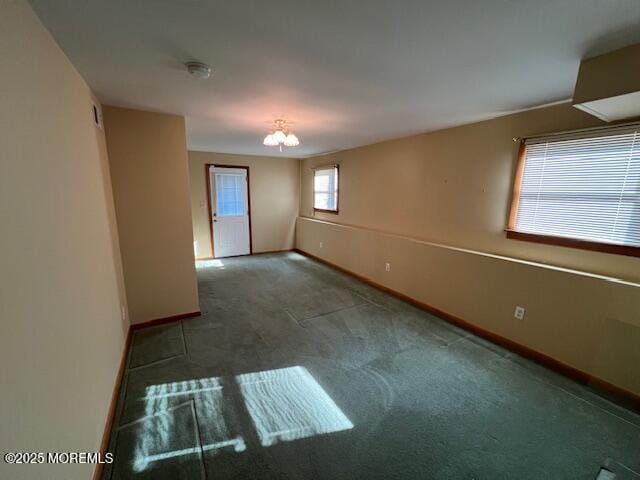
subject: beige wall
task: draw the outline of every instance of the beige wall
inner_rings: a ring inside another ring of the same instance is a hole
[[[253,253],[293,249],[295,222],[299,207],[298,189],[299,185],[299,161],[295,159],[225,154],[189,151],[189,157],[191,184],[191,204],[193,219],[193,235],[196,242],[194,246],[198,258],[211,257],[211,238],[209,221],[207,212],[205,164],[214,164],[248,166],[250,170],[251,218]]]
[[[316,218],[382,230],[439,243],[472,249],[633,280],[640,281],[640,258],[594,252],[507,239],[504,232],[509,209],[518,147],[511,138],[597,125],[599,120],[566,104],[534,110],[483,122],[363,147],[305,160],[301,163],[301,216],[312,216],[312,165],[340,163],[340,215],[317,214]]]
[[[129,322],[121,318],[121,305],[125,305],[117,241],[103,132],[92,122],[92,95],[87,86],[24,0],[0,1],[0,56],[2,63],[0,93],[0,217],[2,221],[0,240],[0,382],[2,394],[0,398],[0,451],[98,451]],[[9,465],[0,461],[0,477],[10,479],[89,479],[94,465]]]
[[[640,395],[640,348],[640,285],[612,281],[590,275],[503,258],[449,248],[405,237],[354,227],[349,227],[299,217],[296,232],[296,245],[300,249],[348,269],[383,285],[512,340]],[[513,319],[515,305],[525,306],[527,312],[523,321]],[[391,272],[385,272],[385,262],[391,263]],[[318,248],[321,240],[324,248]]]
[[[314,218],[339,225],[300,217],[297,223],[295,246],[503,336],[640,394],[640,375],[637,370],[640,338],[640,259],[506,239],[503,231],[508,215],[517,151],[512,137],[598,125],[597,120],[565,104],[436,132],[420,135],[304,160],[301,164],[301,217],[312,217],[312,166],[340,163],[340,215],[318,214]],[[633,284],[617,283],[593,276],[542,267],[541,263],[628,280]],[[516,304],[527,308],[525,320],[519,323],[512,316]],[[384,272],[384,262],[392,263],[391,272]],[[467,253],[450,247],[472,250]]]
[[[199,310],[197,286],[193,254],[185,125],[183,117],[114,107],[105,107],[103,111],[126,288],[131,323],[135,323],[192,312]]]

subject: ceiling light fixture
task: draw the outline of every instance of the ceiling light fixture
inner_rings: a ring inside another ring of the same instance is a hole
[[[263,139],[263,145],[268,146],[275,146],[279,147],[279,151],[282,151],[282,146],[293,147],[298,146],[300,143],[297,137],[289,128],[284,119],[276,119],[274,122],[274,129]]]
[[[210,77],[211,72],[211,68],[206,64],[201,62],[193,61],[184,63],[188,72],[193,76],[200,79],[206,79]]]

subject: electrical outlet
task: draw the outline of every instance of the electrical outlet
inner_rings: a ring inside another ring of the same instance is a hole
[[[514,317],[519,320],[523,320],[525,315],[525,308],[520,306],[516,306],[514,314]]]
[[[323,242],[319,242],[319,247],[322,248],[323,248]]]
[[[121,306],[121,316],[122,320],[126,320],[126,310],[124,306]]]
[[[386,262],[388,263],[385,263],[385,270],[388,272],[390,272],[391,267],[390,263]]]

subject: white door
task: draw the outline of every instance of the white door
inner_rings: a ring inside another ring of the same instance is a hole
[[[211,187],[211,204],[213,223],[214,254],[215,258],[250,254],[249,210],[248,197],[248,180],[247,176],[248,170],[243,168],[217,167],[212,166],[209,170],[209,176]]]

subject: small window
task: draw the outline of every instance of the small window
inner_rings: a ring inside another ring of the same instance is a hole
[[[508,229],[508,237],[594,250],[640,256],[640,134],[637,128],[626,127],[570,136],[559,136],[527,140],[522,146]]]
[[[243,183],[246,177],[242,174],[230,173],[215,173],[217,204],[217,216],[221,217],[236,216],[241,216],[245,215],[244,187]]]
[[[314,210],[317,211],[331,213],[338,213],[338,174],[339,170],[337,165],[334,166],[320,167],[314,170]]]

